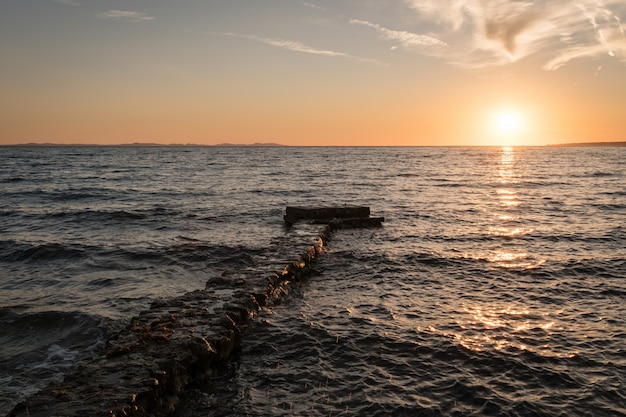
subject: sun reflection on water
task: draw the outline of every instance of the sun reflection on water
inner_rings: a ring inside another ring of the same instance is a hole
[[[523,228],[519,227],[512,228],[504,227],[497,227],[493,226],[489,228],[489,232],[488,230],[489,235],[497,236],[510,237],[521,236],[529,234],[532,232],[532,229]]]
[[[545,259],[538,259],[525,252],[520,252],[516,253],[500,250],[495,250],[495,251],[476,253],[464,253],[463,258],[470,259],[477,261],[482,261],[492,263],[498,268],[507,269],[533,269],[537,268],[545,263]]]
[[[493,181],[497,184],[496,194],[497,200],[496,208],[494,213],[495,223],[487,228],[486,233],[491,236],[513,239],[529,236],[533,233],[533,228],[522,227],[518,224],[520,220],[519,213],[523,202],[514,186],[519,182],[520,174],[516,171],[515,160],[515,149],[511,147],[502,147],[500,153]],[[528,253],[519,251],[508,251],[501,247],[491,253],[477,255],[481,259],[485,259],[502,268],[520,268],[525,269],[534,268],[542,264],[542,260],[533,259]]]
[[[492,350],[512,353],[529,352],[545,357],[562,358],[571,358],[579,353],[574,350],[565,350],[557,343],[552,340],[551,335],[556,331],[561,331],[557,328],[556,312],[535,314],[529,309],[523,306],[511,306],[483,304],[466,304],[458,313],[454,329],[443,329],[430,325],[424,330],[443,335],[465,349],[477,353],[487,352]]]
[[[516,174],[514,170],[515,156],[514,148],[510,147],[503,147],[501,151],[500,162],[498,168],[498,176],[502,184],[513,184],[517,183],[517,178]]]
[[[520,239],[531,238],[535,229],[531,227],[526,227],[522,224],[524,220],[524,202],[517,190],[521,175],[516,165],[515,147],[502,147],[495,156],[492,177],[486,180],[494,185],[495,193],[490,213],[493,217],[484,228],[484,234],[493,238],[493,246],[480,248],[476,251],[464,252],[462,256],[467,259],[492,263],[498,268],[509,269],[534,269],[545,263],[545,259],[539,259],[526,251],[524,243]]]
[[[479,353],[491,349],[499,351],[512,349],[522,351],[527,351],[539,354],[543,356],[560,357],[572,357],[576,352],[565,352],[559,351],[552,346],[548,340],[551,331],[555,324],[551,317],[533,315],[529,309],[524,307],[503,306],[465,305],[457,323],[459,331],[450,332],[446,335],[466,349]],[[431,326],[430,331],[437,331],[437,329]]]
[[[484,302],[464,303],[461,308],[455,311],[454,321],[448,325],[439,326],[431,324],[424,328],[418,328],[418,331],[424,331],[444,336],[455,344],[467,350],[478,354],[496,351],[512,355],[518,355],[526,352],[546,358],[572,358],[579,354],[578,350],[564,347],[554,335],[563,333],[561,311],[549,311],[539,312],[523,305],[512,303],[508,304]]]
[[[477,302],[473,304],[465,304],[459,312],[456,322],[457,330],[443,332],[449,337],[465,348],[477,352],[488,350],[509,350],[528,351],[547,356],[572,356],[571,352],[560,352],[550,344],[550,333],[555,325],[554,317],[547,313],[543,315],[534,314],[527,306],[511,304]],[[524,217],[524,202],[517,191],[520,175],[515,164],[515,150],[511,147],[503,147],[498,156],[492,180],[495,187],[495,192],[492,215],[494,220],[486,226],[485,234],[497,238],[505,238],[493,240],[494,246],[484,247],[482,251],[463,254],[467,258],[490,263],[499,268],[520,270],[537,268],[546,261],[531,254],[523,240],[531,237],[534,229],[523,225]]]

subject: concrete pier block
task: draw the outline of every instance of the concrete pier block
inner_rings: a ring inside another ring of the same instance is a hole
[[[322,207],[301,207],[288,206],[286,209],[286,213],[284,219],[287,224],[292,224],[299,220],[314,220],[317,222],[328,222],[336,218],[358,218],[369,217],[370,213],[369,207],[357,206]]]
[[[370,215],[370,208],[363,206],[314,207],[301,207],[287,206],[284,218],[286,224],[290,226],[300,220],[308,220],[312,223],[327,224],[331,225],[331,231],[339,229],[369,227],[380,226],[384,221],[384,217],[377,216],[372,218]]]

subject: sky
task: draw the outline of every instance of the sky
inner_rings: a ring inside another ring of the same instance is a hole
[[[141,142],[170,144],[275,143],[296,146],[375,146],[542,145],[560,143],[626,140],[626,0],[111,0],[1,0],[0,11],[0,144],[37,143],[115,144]]]

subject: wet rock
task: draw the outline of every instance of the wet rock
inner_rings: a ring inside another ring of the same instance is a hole
[[[63,381],[52,385],[19,404],[9,413],[9,417],[60,416],[159,416],[173,413],[178,403],[180,394],[193,382],[209,379],[216,365],[228,359],[232,352],[241,346],[241,329],[261,307],[271,304],[288,292],[289,285],[303,275],[317,256],[323,253],[325,243],[334,229],[369,224],[369,208],[356,207],[350,208],[343,207],[337,210],[314,209],[317,217],[334,220],[320,230],[308,224],[292,228],[282,244],[277,247],[277,259],[289,260],[281,270],[266,273],[245,267],[210,279],[205,289],[190,292],[177,298],[157,300],[148,309],[132,319],[125,329],[110,338],[102,355],[72,371]],[[287,215],[292,220],[302,218],[302,212],[295,208],[287,208]],[[360,220],[342,221],[355,218],[355,212]]]

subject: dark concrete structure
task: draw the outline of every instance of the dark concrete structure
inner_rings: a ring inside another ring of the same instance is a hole
[[[369,207],[359,206],[323,207],[299,207],[287,206],[284,218],[286,224],[290,225],[300,220],[308,220],[313,223],[319,223],[332,224],[334,229],[340,228],[361,227],[378,226],[384,221],[384,217],[370,217],[370,211]]]

